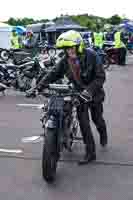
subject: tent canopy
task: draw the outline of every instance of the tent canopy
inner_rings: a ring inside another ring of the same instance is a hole
[[[26,28],[22,26],[15,26],[17,27],[13,27],[13,31],[14,30],[20,35],[26,32]]]
[[[54,22],[50,21],[45,23],[40,23],[27,25],[26,30],[27,31],[32,31],[34,33],[39,33],[47,27],[55,25],[54,24]]]
[[[133,32],[133,22],[131,21],[123,21],[123,23],[118,26],[125,29],[125,30],[129,32]]]
[[[39,23],[35,24],[27,25],[26,30],[27,31],[32,31],[33,33],[37,33],[41,32],[41,30],[45,28],[45,23]]]
[[[64,17],[63,17],[59,19],[56,20],[55,24],[45,29],[45,32],[53,32],[72,30],[83,31],[87,30],[87,27],[83,27],[73,21],[70,17],[66,16]]]

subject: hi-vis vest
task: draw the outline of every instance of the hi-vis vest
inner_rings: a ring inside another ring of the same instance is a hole
[[[115,48],[121,48],[126,46],[124,44],[121,40],[121,32],[116,32],[114,36],[115,44]]]
[[[19,47],[19,45],[18,36],[12,36],[11,39],[11,48],[16,49],[20,48]]]
[[[97,47],[102,48],[103,44],[104,40],[103,42],[103,34],[101,33],[96,33],[95,31],[94,36],[94,45]]]

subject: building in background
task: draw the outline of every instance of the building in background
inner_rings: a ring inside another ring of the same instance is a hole
[[[5,23],[0,22],[0,48],[9,49],[11,48],[11,36],[12,26],[9,25]]]

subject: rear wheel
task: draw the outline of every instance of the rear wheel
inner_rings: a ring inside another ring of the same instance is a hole
[[[48,129],[50,128],[46,129],[45,134],[45,140],[43,148],[42,159],[42,175],[45,181],[49,183],[51,183],[55,180],[56,174],[57,162],[59,158],[59,152],[57,152],[56,143],[56,130],[54,129]]]

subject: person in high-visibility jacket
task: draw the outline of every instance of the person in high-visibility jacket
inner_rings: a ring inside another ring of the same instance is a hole
[[[118,61],[119,63],[117,64],[121,65],[125,65],[126,63],[126,47],[123,41],[123,36],[122,32],[120,32],[119,30],[115,32],[114,35],[115,48],[118,49],[118,54],[119,56]]]
[[[101,32],[98,31],[93,33],[93,38],[94,46],[101,49],[103,47],[104,41],[104,34]]]
[[[13,28],[12,32],[11,41],[11,48],[14,49],[18,49],[20,47],[19,43],[19,39],[17,34],[15,30]]]

